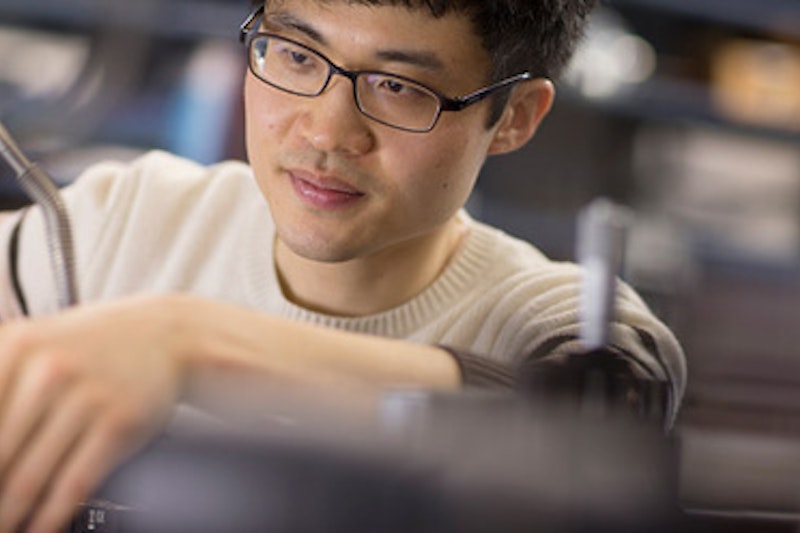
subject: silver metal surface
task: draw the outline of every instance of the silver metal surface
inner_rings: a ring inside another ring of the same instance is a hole
[[[57,187],[49,176],[41,169],[29,160],[19,148],[5,127],[0,122],[0,154],[14,172],[16,179],[30,199],[41,207],[45,222],[47,243],[56,283],[59,306],[63,308],[75,305],[79,299],[75,272],[75,261],[71,228],[67,211]]]

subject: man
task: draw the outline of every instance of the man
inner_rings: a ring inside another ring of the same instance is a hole
[[[12,531],[29,516],[32,529],[55,529],[119,461],[166,426],[176,404],[202,402],[205,392],[222,380],[244,377],[266,386],[308,391],[323,401],[350,394],[373,399],[391,387],[420,387],[452,390],[469,383],[507,385],[521,362],[578,353],[577,269],[550,262],[530,246],[474,221],[462,209],[487,156],[511,151],[527,143],[550,108],[555,92],[550,81],[566,63],[589,13],[591,0],[533,1],[354,2],[307,0],[274,0],[252,14],[242,28],[250,62],[245,84],[247,149],[250,165],[230,162],[206,168],[156,151],[128,165],[105,163],[88,170],[64,195],[74,221],[81,305],[68,311],[57,310],[40,215],[35,210],[8,215],[2,224],[2,244],[17,251],[0,274],[4,284],[0,312],[5,321],[26,314],[32,318],[5,323],[0,334],[0,531]],[[620,287],[612,347],[644,377],[671,382],[673,415],[684,387],[685,369],[679,344],[627,286]]]

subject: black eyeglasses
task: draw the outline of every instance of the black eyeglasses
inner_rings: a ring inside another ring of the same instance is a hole
[[[458,98],[450,98],[414,80],[399,75],[378,71],[350,71],[336,65],[321,53],[298,42],[275,34],[258,31],[263,10],[263,5],[251,13],[240,27],[240,39],[248,49],[250,69],[257,78],[271,86],[291,94],[309,97],[319,96],[326,88],[334,74],[342,75],[352,81],[354,98],[360,112],[371,119],[388,126],[411,132],[428,132],[434,127],[443,111],[459,111],[486,98],[494,92],[533,77],[528,71],[515,75]]]

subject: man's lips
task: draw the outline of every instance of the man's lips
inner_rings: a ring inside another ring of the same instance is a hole
[[[320,209],[334,209],[348,206],[362,198],[365,194],[347,183],[334,177],[325,176],[302,170],[292,170],[288,172],[293,188],[300,198],[306,203]]]

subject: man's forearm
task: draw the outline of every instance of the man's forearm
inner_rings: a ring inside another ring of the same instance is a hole
[[[289,320],[221,303],[177,295],[163,297],[164,303],[172,308],[176,317],[181,358],[187,371],[188,396],[202,394],[204,386],[225,375],[248,377],[248,381],[263,382],[265,386],[312,388],[318,392],[363,390],[375,392],[385,388],[410,387],[453,389],[461,384],[461,376],[458,364],[448,352],[440,348],[411,342],[343,331]]]

